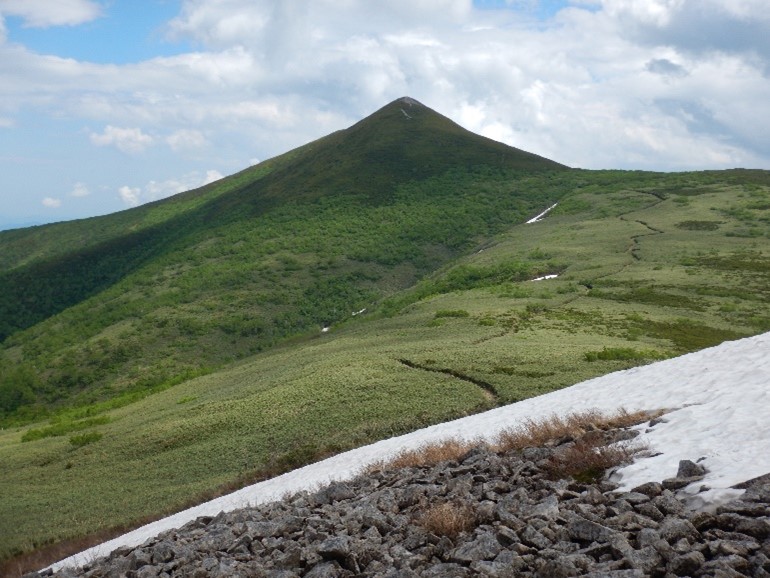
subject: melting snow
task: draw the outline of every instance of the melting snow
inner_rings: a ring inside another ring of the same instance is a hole
[[[365,465],[394,455],[403,449],[452,437],[468,439],[492,438],[501,430],[540,416],[560,415],[594,409],[610,413],[622,407],[631,411],[669,409],[662,422],[652,427],[639,425],[639,440],[648,444],[655,456],[640,459],[616,473],[623,490],[648,482],[676,476],[680,459],[700,460],[707,470],[706,478],[689,488],[694,506],[713,504],[741,495],[732,486],[770,472],[770,332],[679,357],[595,378],[570,387],[479,414],[440,424],[353,450],[240,490],[150,524],[58,563],[53,568],[82,564],[122,546],[136,546],[165,530],[178,527],[197,517],[280,499],[285,495],[302,490],[313,489],[329,481],[351,478]],[[711,489],[699,493],[702,484]]]
[[[536,216],[526,222],[526,224],[529,224],[534,223],[539,221],[548,213],[554,208],[558,205],[558,203],[554,203],[554,204]]]
[[[558,276],[558,274],[551,274],[543,276],[532,279],[532,281],[539,281],[551,279],[559,277]]]

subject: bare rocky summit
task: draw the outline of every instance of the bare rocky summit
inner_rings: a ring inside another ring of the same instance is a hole
[[[426,577],[446,578],[475,576],[564,578],[581,576],[595,578],[690,577],[770,577],[770,479],[757,479],[740,499],[718,507],[712,512],[688,511],[676,491],[704,475],[701,465],[683,460],[676,478],[645,484],[629,492],[617,492],[618,486],[610,481],[586,482],[553,478],[552,461],[560,446],[497,453],[487,448],[476,448],[452,462],[364,474],[349,482],[336,482],[314,493],[302,493],[279,502],[201,518],[149,540],[140,547],[120,549],[84,568],[36,573],[27,576],[85,577],[90,578],[208,577],[309,578],[364,577],[399,578]]]

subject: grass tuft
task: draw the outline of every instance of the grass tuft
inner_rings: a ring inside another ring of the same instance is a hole
[[[418,521],[418,523],[429,532],[438,536],[445,536],[451,539],[455,539],[459,535],[464,532],[469,532],[474,528],[477,522],[477,517],[474,511],[470,505],[462,503],[451,503],[447,502],[432,506],[425,511]]]
[[[451,438],[439,442],[427,443],[414,450],[403,450],[394,457],[388,460],[382,460],[375,462],[366,468],[364,472],[370,472],[384,470],[393,470],[411,467],[431,466],[450,461],[458,461],[474,447],[481,445],[480,441],[470,442]]]
[[[600,480],[608,469],[631,463],[635,455],[648,449],[645,445],[634,443],[617,443],[610,445],[606,445],[606,441],[602,435],[597,433],[592,433],[584,436],[551,459],[547,469],[550,475],[555,479],[572,478],[581,483],[592,483]]]
[[[640,424],[662,413],[644,411],[630,412],[622,407],[613,414],[605,415],[597,410],[590,410],[579,413],[569,414],[563,417],[555,415],[539,420],[528,420],[519,426],[503,430],[492,442],[492,447],[499,452],[515,450],[521,450],[528,447],[539,447],[551,445],[555,442],[577,440],[589,432],[604,431],[629,427]]]

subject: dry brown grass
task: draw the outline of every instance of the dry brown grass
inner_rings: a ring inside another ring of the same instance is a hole
[[[663,413],[644,411],[630,412],[622,408],[613,414],[606,415],[596,410],[590,410],[578,413],[569,414],[563,417],[555,415],[539,420],[527,420],[522,425],[504,430],[495,438],[491,445],[496,451],[503,452],[513,450],[519,450],[529,447],[541,447],[551,445],[557,442],[575,440],[590,432],[604,431],[629,427],[640,424]]]
[[[631,463],[636,455],[648,449],[645,445],[634,442],[623,442],[606,445],[606,440],[600,432],[586,434],[550,459],[547,468],[549,475],[555,479],[559,479],[571,477],[582,483],[590,483],[600,480],[608,469]]]
[[[412,467],[430,466],[449,461],[457,461],[470,451],[473,447],[477,447],[484,444],[478,441],[464,441],[452,438],[443,441],[425,444],[414,450],[403,450],[393,458],[376,462],[367,467],[365,471],[369,472],[381,470],[391,470]]]
[[[455,539],[460,533],[471,531],[476,525],[477,521],[477,517],[473,509],[468,504],[447,502],[435,505],[426,510],[419,519],[417,523],[429,532],[438,536],[446,536],[451,539]]]
[[[574,475],[581,476],[581,472],[603,472],[607,469],[631,461],[632,456],[646,448],[637,445],[627,444],[606,445],[597,441],[603,436],[592,437],[587,434],[631,427],[664,414],[664,410],[630,412],[623,408],[612,414],[603,414],[595,409],[561,416],[555,415],[539,420],[527,420],[521,425],[504,430],[489,443],[479,440],[465,441],[454,438],[426,444],[414,450],[404,450],[391,459],[374,462],[365,468],[362,473],[413,467],[431,466],[448,461],[458,461],[474,447],[487,447],[498,453],[530,447],[553,446],[566,441],[575,441],[574,446],[559,460],[564,461],[553,465],[553,475],[565,471],[567,476]]]

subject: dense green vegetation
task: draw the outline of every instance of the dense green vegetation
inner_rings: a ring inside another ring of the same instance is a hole
[[[367,442],[557,389],[596,376],[770,330],[769,174],[758,170],[671,174],[570,170],[518,154],[467,134],[425,109],[426,123],[415,132],[393,132],[396,120],[412,131],[421,109],[403,115],[397,102],[358,125],[286,155],[269,170],[237,175],[238,180],[140,210],[135,236],[124,237],[132,212],[121,213],[78,247],[74,240],[82,223],[52,227],[50,244],[37,230],[0,238],[18,249],[25,234],[34,239],[36,258],[10,257],[1,272],[5,287],[45,297],[50,281],[72,290],[67,299],[47,309],[31,298],[23,316],[6,296],[3,317],[8,335],[0,350],[0,403],[5,429],[0,431],[0,558],[173,511],[222,487],[258,479]],[[540,223],[523,223],[558,200],[558,205]],[[78,269],[76,257],[88,254],[93,268]]]

